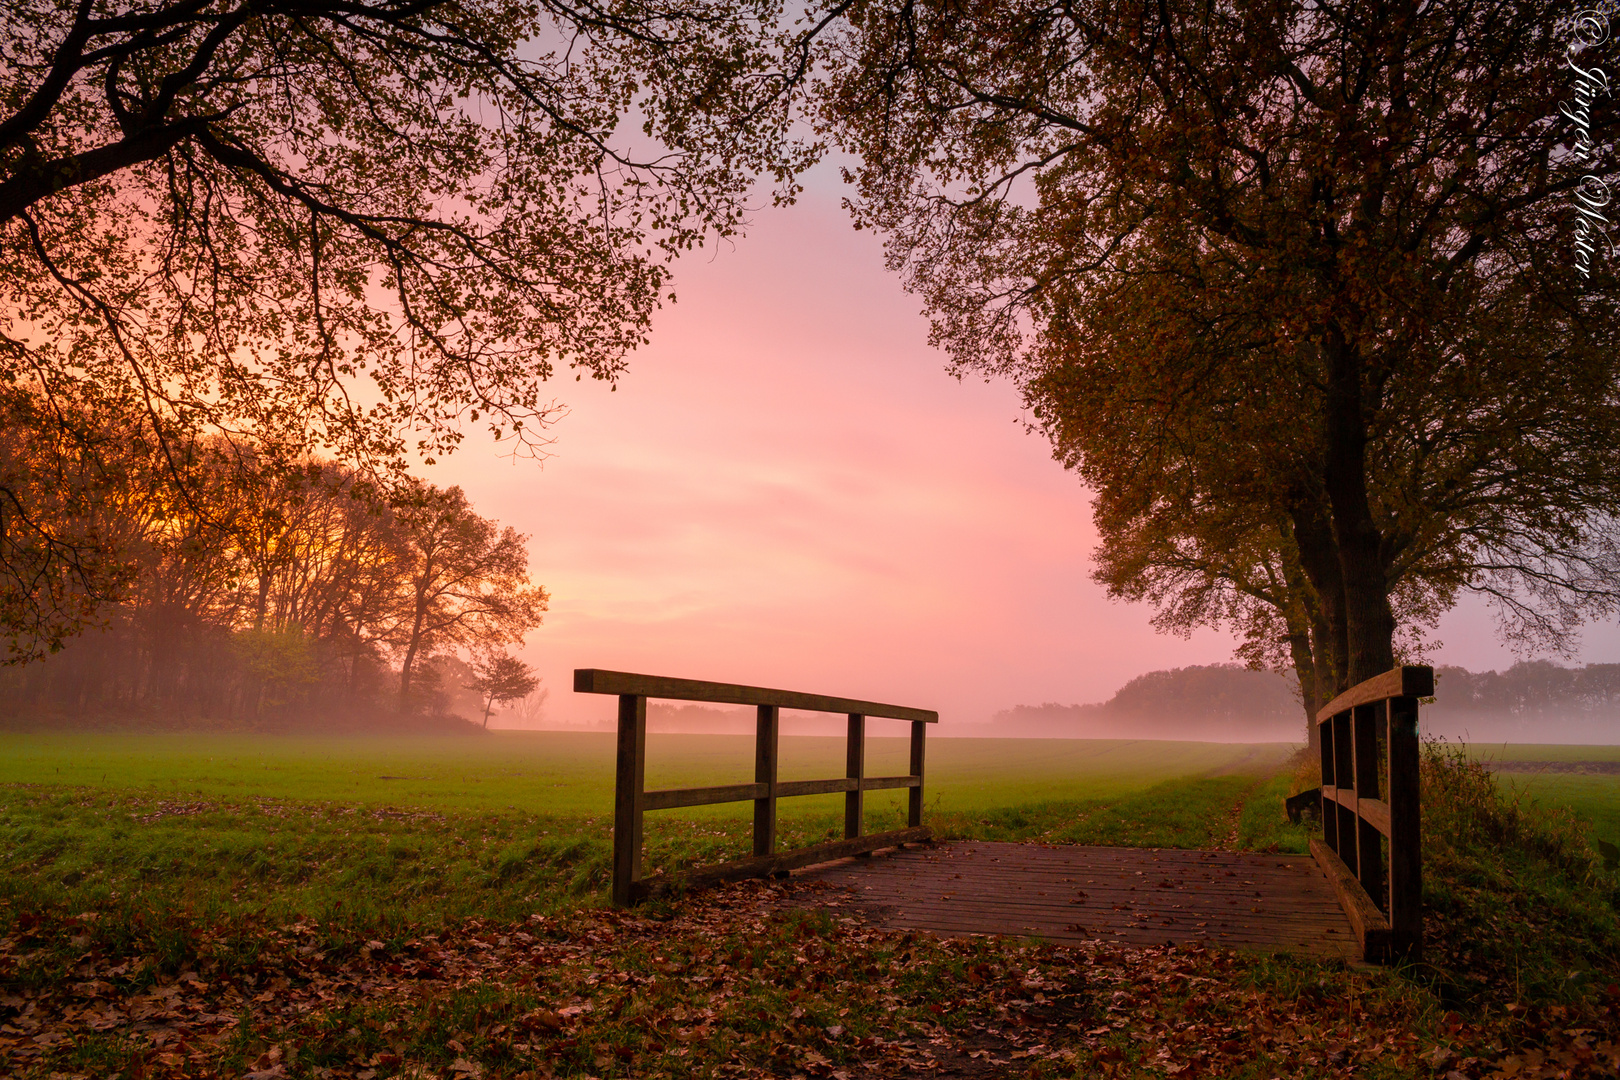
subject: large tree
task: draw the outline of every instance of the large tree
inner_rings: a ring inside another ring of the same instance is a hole
[[[1586,617],[1615,609],[1620,478],[1620,338],[1613,267],[1586,205],[1620,176],[1613,100],[1589,93],[1596,24],[1575,25],[1551,0],[1422,2],[1244,0],[1218,6],[1201,3],[873,2],[852,5],[849,29],[831,49],[827,123],[856,155],[856,222],[885,232],[891,263],[923,297],[957,369],[1014,376],[1059,453],[1096,491],[1105,575],[1124,568],[1166,598],[1176,595],[1177,549],[1215,557],[1200,569],[1241,592],[1271,567],[1287,609],[1310,624],[1321,697],[1393,664],[1403,590],[1427,617],[1466,587],[1492,592],[1514,631],[1555,647]]]
[[[401,656],[400,697],[408,702],[417,661],[438,649],[463,648],[475,653],[491,654],[506,644],[521,644],[524,635],[538,625],[549,598],[544,587],[529,585],[526,537],[474,512],[461,489],[418,485],[414,497],[395,513],[407,556],[401,611],[393,642]]]
[[[544,385],[560,368],[614,380],[668,291],[670,262],[678,253],[738,229],[753,178],[769,173],[786,199],[802,159],[787,143],[777,0],[621,0],[605,5],[548,0],[0,0],[0,383],[29,387],[46,405],[35,412],[47,442],[81,434],[57,419],[73,410],[113,418],[163,452],[207,432],[249,448],[259,466],[322,452],[373,473],[396,475],[412,451],[432,460],[479,423],[519,450],[536,450],[555,411]],[[118,578],[95,543],[49,554],[74,538],[33,529],[16,485],[0,488],[0,569],[28,578],[41,561],[82,571],[72,587],[41,579],[42,596],[113,593]],[[22,630],[50,647],[83,614],[67,596],[57,620]],[[13,630],[35,608],[0,605]],[[69,453],[96,466],[91,444]],[[184,470],[170,467],[169,481],[183,491]],[[15,657],[39,652],[24,640]]]

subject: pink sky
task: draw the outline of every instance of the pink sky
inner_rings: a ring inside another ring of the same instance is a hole
[[[612,700],[572,693],[572,669],[596,667],[796,689],[937,709],[943,722],[978,722],[1015,703],[1103,701],[1128,679],[1150,670],[1230,660],[1231,641],[1209,630],[1185,640],[1154,633],[1148,607],[1113,603],[1089,578],[1092,530],[1086,489],[1052,460],[1044,440],[1023,432],[1017,395],[1009,385],[951,380],[942,355],[929,347],[919,305],[883,267],[877,238],[852,230],[828,185],[810,190],[792,209],[759,211],[747,237],[732,247],[686,259],[677,267],[678,304],[665,308],[615,393],[594,382],[555,383],[572,412],[555,427],[554,456],[542,466],[505,460],[476,435],[428,477],[464,487],[478,511],[529,534],[533,577],[552,593],[551,611],[521,652],[550,687],[547,722],[569,724],[608,719]],[[1494,644],[1483,608],[1470,604],[1441,625],[1439,661],[1480,669],[1510,665],[1514,657]],[[1608,626],[1589,633],[1583,660],[1620,660],[1620,632]]]

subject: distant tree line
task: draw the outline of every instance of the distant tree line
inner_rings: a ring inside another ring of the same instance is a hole
[[[1615,734],[1620,734],[1620,664],[1591,664],[1575,669],[1545,661],[1518,662],[1505,671],[1475,673],[1459,667],[1437,666],[1435,710],[1488,714],[1527,719],[1569,720],[1589,717],[1609,720]]]
[[[1007,737],[1202,739],[1255,741],[1298,739],[1299,688],[1295,682],[1275,673],[1246,669],[1232,663],[1153,671],[1134,678],[1103,703],[1021,705],[999,711],[980,734]],[[1437,667],[1436,699],[1422,708],[1420,726],[1424,734],[1533,741],[1612,743],[1620,732],[1620,664],[1594,664],[1572,668],[1540,660],[1517,663],[1504,671],[1473,672],[1457,666]]]
[[[1148,672],[1129,681],[1105,703],[1021,705],[996,713],[984,734],[1011,737],[1126,738],[1262,741],[1299,738],[1299,695],[1293,681],[1272,672],[1251,670],[1236,664],[1217,664]]]
[[[31,469],[32,458],[55,451],[45,433],[25,422],[38,400],[12,397],[0,449],[0,481],[19,487],[31,476],[54,476],[56,487],[17,500],[35,513],[30,529],[12,528],[10,536],[31,538],[33,549],[12,555],[8,565],[31,567],[32,579],[12,582],[13,592],[56,588],[63,603],[81,602],[93,629],[48,649],[12,650],[12,659],[47,658],[0,670],[0,694],[13,714],[152,715],[276,723],[315,713],[360,719],[441,712],[467,689],[484,696],[471,716],[534,686],[503,651],[539,624],[548,594],[528,580],[525,537],[475,513],[461,489],[411,481],[383,496],[351,468],[310,458],[291,467],[266,463],[220,440],[156,443],[101,438],[92,467]],[[72,561],[53,561],[51,541],[62,536],[74,551],[95,546],[97,572],[117,578],[120,601],[98,601],[97,583],[75,579]],[[59,483],[63,475],[83,476],[77,485]]]

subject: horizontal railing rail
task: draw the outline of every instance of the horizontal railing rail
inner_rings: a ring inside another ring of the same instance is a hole
[[[1361,941],[1364,959],[1375,961],[1421,956],[1422,939],[1418,716],[1420,699],[1434,695],[1433,668],[1408,664],[1351,687],[1318,711],[1322,774],[1321,803],[1322,837],[1311,837],[1311,849],[1336,889],[1341,903]]]
[[[614,904],[627,907],[650,893],[642,879],[643,815],[648,811],[737,802],[754,802],[753,858],[693,870],[686,879],[693,884],[762,876],[818,862],[929,839],[930,831],[921,824],[926,725],[938,721],[938,712],[860,700],[772,689],[593,669],[575,670],[575,692],[615,695],[619,698],[612,896]],[[645,789],[646,705],[648,698],[756,706],[756,775],[753,783],[649,791]],[[846,777],[822,780],[778,781],[780,709],[846,714],[848,721]],[[776,852],[777,799],[837,792],[845,795],[845,840],[783,852]],[[911,722],[909,773],[903,776],[869,777],[865,775],[865,721],[870,716]],[[864,833],[864,793],[871,790],[909,789],[907,829],[877,834]]]

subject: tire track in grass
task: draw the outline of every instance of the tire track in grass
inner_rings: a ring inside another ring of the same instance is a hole
[[[1220,851],[1237,851],[1242,850],[1240,841],[1242,816],[1245,806],[1255,793],[1276,775],[1275,771],[1255,778],[1253,783],[1244,790],[1228,812],[1227,817],[1229,828],[1220,843]]]

